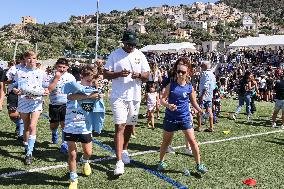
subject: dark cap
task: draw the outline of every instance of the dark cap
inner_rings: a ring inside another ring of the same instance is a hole
[[[137,44],[137,40],[135,32],[128,30],[126,31],[125,31],[123,35],[122,42],[129,43],[127,44],[135,45]]]

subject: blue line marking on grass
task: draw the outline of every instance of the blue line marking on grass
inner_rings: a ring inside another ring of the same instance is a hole
[[[132,163],[138,167],[143,169],[148,172],[154,175],[167,182],[180,189],[188,189],[188,187],[183,185],[180,183],[172,179],[161,173],[149,168],[144,164],[138,161],[131,159],[131,163]],[[93,139],[93,143],[97,144],[100,147],[115,154],[115,150],[113,150],[110,146],[106,145],[99,141],[95,139]]]

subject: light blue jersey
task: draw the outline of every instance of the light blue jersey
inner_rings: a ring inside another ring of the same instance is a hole
[[[213,95],[213,90],[215,89],[216,85],[216,80],[215,76],[211,70],[205,70],[207,71],[203,71],[201,75],[199,89],[199,98],[205,89],[205,94],[203,99],[201,100],[206,101],[212,101]]]
[[[55,105],[59,105],[66,104],[67,102],[67,94],[62,93],[62,86],[67,83],[69,82],[76,81],[75,77],[71,74],[67,72],[65,72],[60,78],[56,86],[53,91],[52,90],[49,96],[50,104]],[[53,83],[52,82],[54,78],[54,74],[52,74],[49,78],[49,83]]]

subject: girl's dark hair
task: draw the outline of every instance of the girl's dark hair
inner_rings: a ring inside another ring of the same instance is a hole
[[[186,57],[180,57],[175,63],[172,68],[170,75],[170,77],[172,81],[176,81],[177,66],[180,65],[184,65],[188,67],[189,75],[192,76],[193,72],[193,68],[192,64],[188,58]]]

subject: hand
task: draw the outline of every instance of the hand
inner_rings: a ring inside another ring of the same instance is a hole
[[[42,95],[46,96],[49,95],[49,91],[48,88],[45,88],[44,90],[44,94]]]
[[[120,73],[120,77],[127,77],[130,73],[131,72],[125,69],[123,69]]]
[[[65,72],[56,71],[55,74],[55,78],[59,79],[64,73]]]
[[[141,78],[141,74],[136,72],[132,72],[132,77],[131,75],[132,79],[138,79],[136,78],[140,79]]]
[[[13,93],[15,93],[17,95],[21,95],[22,91],[20,89],[14,88],[13,87],[13,91],[12,89]]]
[[[168,104],[168,109],[169,107],[170,111],[175,111],[177,108],[178,107],[174,104]]]

